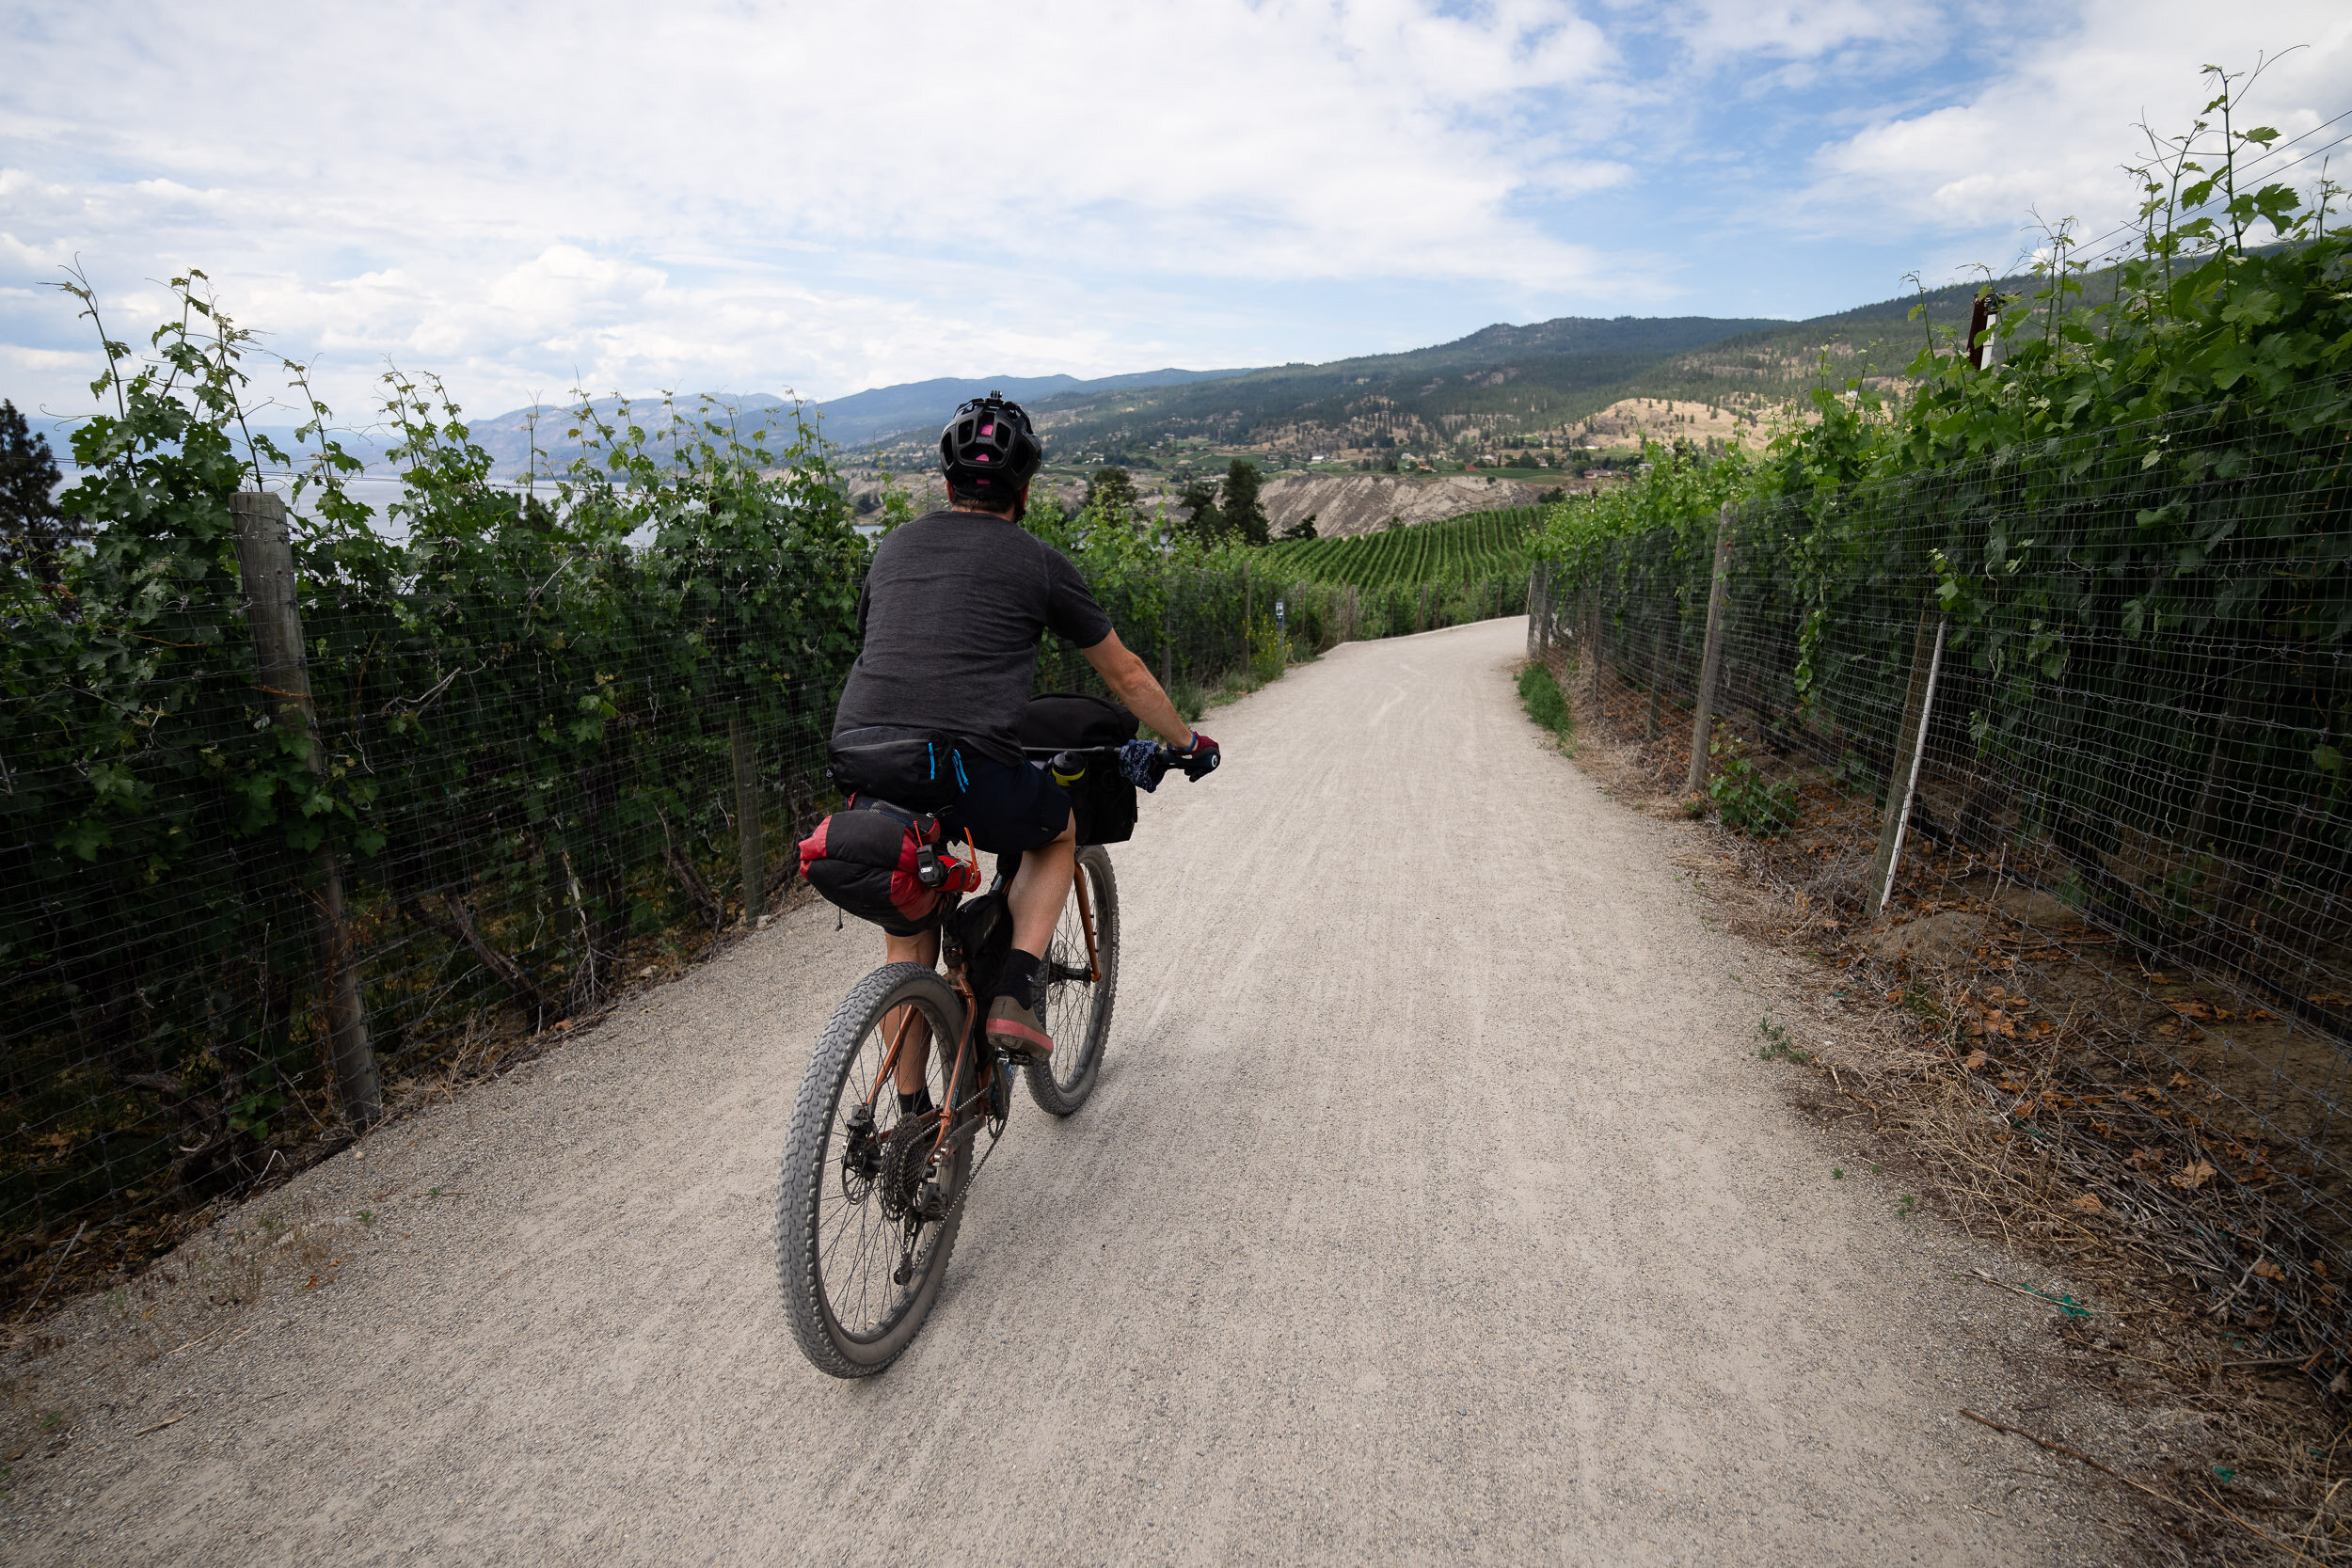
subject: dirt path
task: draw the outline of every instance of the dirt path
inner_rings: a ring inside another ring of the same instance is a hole
[[[2032,1306],[1950,1276],[1983,1257],[1870,1178],[1833,1180],[1834,1146],[1789,1114],[1754,1040],[1770,960],[1710,928],[1672,862],[1679,830],[1613,807],[1519,715],[1510,682],[1521,622],[1346,647],[1213,718],[1232,762],[1210,783],[1165,787],[1116,859],[1128,927],[1118,1027],[1095,1101],[1066,1125],[1022,1105],[977,1192],[942,1301],[917,1346],[888,1376],[851,1386],[813,1374],[786,1332],[772,1277],[773,1162],[810,1040],[880,943],[812,906],[513,1077],[389,1128],[245,1213],[373,1216],[312,1232],[341,1263],[272,1249],[261,1306],[199,1308],[200,1247],[154,1307],[77,1304],[44,1358],[13,1357],[12,1465],[0,1526],[21,1562],[1336,1561],[1985,1563],[2096,1561],[2076,1490],[2030,1449],[1956,1417],[2046,1407],[2020,1388],[2042,1334]],[[56,1410],[70,1439],[54,1454],[34,1417]]]

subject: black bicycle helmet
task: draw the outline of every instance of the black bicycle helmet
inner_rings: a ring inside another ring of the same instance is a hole
[[[1042,447],[1025,410],[993,389],[986,397],[964,402],[942,432],[939,444],[941,471],[954,492],[1000,507],[1010,505],[1017,522],[1024,512],[1023,490],[1042,465]]]

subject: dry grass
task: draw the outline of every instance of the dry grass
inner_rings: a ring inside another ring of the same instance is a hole
[[[2010,1248],[2027,1278],[1987,1282],[2048,1303],[2062,1365],[2118,1402],[2138,1423],[2118,1452],[2088,1455],[2149,1508],[2149,1557],[2178,1561],[2352,1561],[2352,1328],[2341,1295],[2343,1240],[2306,1222],[2290,1201],[2317,1173],[2278,1169],[2237,1097],[2184,1053],[2197,1031],[2196,977],[2141,971],[2093,929],[2057,925],[1994,869],[1930,845],[1911,857],[1899,896],[1903,923],[1881,927],[1861,918],[1877,831],[1877,813],[1790,766],[1806,808],[1789,833],[1759,842],[1706,821],[1683,861],[1726,929],[1802,959],[1799,988],[1784,1007],[1794,1102],[1867,1146],[1870,1157],[1971,1235]],[[1678,793],[1689,761],[1689,717],[1671,708],[1653,728],[1647,694],[1562,675],[1578,715],[1578,764],[1623,805],[1666,819],[1707,816]],[[2110,1485],[2096,1468],[2074,1465],[2087,1481]]]

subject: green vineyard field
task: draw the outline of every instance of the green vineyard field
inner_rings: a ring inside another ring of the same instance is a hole
[[[1461,583],[1526,573],[1530,561],[1529,546],[1542,516],[1541,508],[1522,507],[1468,514],[1446,519],[1341,539],[1279,542],[1266,547],[1267,558],[1309,578],[1375,590],[1428,583]]]

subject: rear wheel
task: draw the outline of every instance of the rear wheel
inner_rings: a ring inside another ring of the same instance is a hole
[[[902,1116],[894,1080],[883,1077],[892,1038],[919,1039],[910,1021],[928,1026],[932,1043],[924,1075],[933,1105],[946,1104],[946,1074],[963,1025],[963,1005],[936,972],[919,964],[897,962],[867,974],[845,998],[821,1035],[799,1091],[784,1159],[777,1223],[779,1281],[795,1338],[818,1370],[844,1378],[870,1375],[888,1367],[913,1341],[935,1299],[958,1231],[971,1159],[971,1131],[936,1152],[937,1113]]]
[[[1110,859],[1103,846],[1089,845],[1076,851],[1076,884],[1062,911],[1045,963],[1041,967],[1038,1011],[1055,1046],[1047,1062],[1027,1068],[1027,1080],[1033,1100],[1042,1109],[1060,1117],[1072,1115],[1083,1105],[1095,1088],[1112,1016],[1118,977],[1120,929],[1117,888]],[[1092,912],[1094,939],[1090,955],[1080,898],[1081,888]]]

